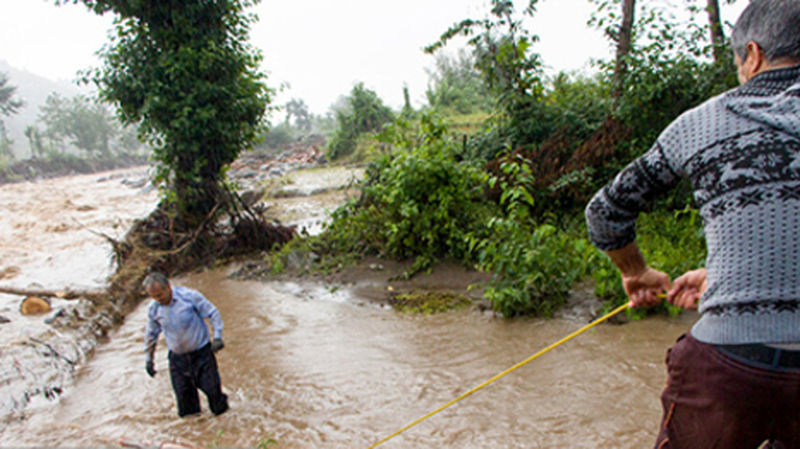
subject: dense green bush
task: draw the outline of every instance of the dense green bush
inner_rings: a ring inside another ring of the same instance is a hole
[[[484,203],[483,172],[473,163],[457,160],[458,143],[445,134],[441,123],[428,118],[423,118],[420,134],[412,136],[399,126],[392,126],[382,137],[394,147],[391,152],[383,155],[368,167],[360,199],[350,202],[334,212],[332,221],[325,233],[334,250],[347,251],[373,252],[401,259],[416,259],[408,275],[427,268],[435,261],[446,256],[462,260],[466,252],[466,236],[488,219],[489,207]]]
[[[493,278],[486,290],[485,295],[491,302],[494,309],[506,316],[527,314],[548,316],[562,304],[571,287],[585,275],[584,256],[589,245],[585,238],[576,238],[563,228],[550,223],[537,223],[530,214],[534,200],[530,187],[532,180],[529,162],[518,158],[506,161],[501,167],[507,177],[491,177],[489,185],[500,184],[502,213],[494,216],[486,223],[486,229],[479,235],[473,235],[470,239],[470,250],[480,269],[493,273]]]

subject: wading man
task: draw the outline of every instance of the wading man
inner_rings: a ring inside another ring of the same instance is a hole
[[[200,293],[194,290],[177,286],[173,287],[162,273],[150,273],[143,282],[143,288],[155,301],[149,305],[145,335],[146,371],[152,378],[156,373],[154,366],[154,353],[159,334],[163,331],[169,351],[168,356],[171,382],[177,401],[178,415],[182,417],[200,412],[198,389],[202,390],[207,397],[211,411],[217,416],[228,409],[227,396],[221,391],[221,383],[216,360],[214,353],[223,348],[222,334],[223,324],[218,309]],[[210,341],[208,329],[205,319],[209,319],[214,333],[214,340]]]
[[[688,309],[699,306],[700,320],[667,352],[668,381],[662,395],[663,415],[656,448],[688,449],[754,449],[769,439],[774,447],[800,449],[800,64],[800,0],[752,0],[738,19],[731,38],[740,85],[683,114],[664,130],[651,149],[624,169],[590,201],[585,212],[591,239],[620,269],[624,287],[633,307],[659,304],[658,293],[667,291],[667,301]],[[653,197],[672,188],[684,177],[689,179],[703,220],[708,252],[705,268],[688,272],[671,283],[667,275],[647,265],[635,242],[635,221],[638,214]]]

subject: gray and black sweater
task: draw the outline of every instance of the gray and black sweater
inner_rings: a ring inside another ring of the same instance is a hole
[[[666,128],[649,151],[622,170],[615,179],[597,193],[585,209],[590,239],[602,250],[619,249],[635,240],[635,218],[650,200],[676,185],[682,177],[688,177],[703,220],[708,252],[706,263],[708,288],[700,300],[699,310],[701,317],[692,329],[692,336],[701,341],[718,344],[759,343],[800,343],[800,66],[762,72],[743,85],[718,96],[683,114]]]

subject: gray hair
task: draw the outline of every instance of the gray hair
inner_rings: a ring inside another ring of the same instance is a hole
[[[142,285],[145,290],[149,290],[154,284],[157,284],[164,288],[169,287],[169,282],[166,276],[159,272],[152,272],[145,277],[144,281],[143,279]]]
[[[746,44],[751,41],[755,42],[762,50],[768,63],[776,63],[783,59],[795,61],[800,61],[800,0],[751,0],[736,22],[731,37],[731,45],[735,53],[743,62],[746,58]]]

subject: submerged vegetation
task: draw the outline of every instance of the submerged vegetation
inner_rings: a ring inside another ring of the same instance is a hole
[[[393,307],[397,310],[408,313],[419,313],[427,315],[449,311],[462,309],[472,304],[471,300],[463,296],[449,292],[442,292],[420,291],[395,295],[391,302]]]

